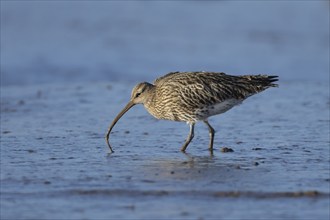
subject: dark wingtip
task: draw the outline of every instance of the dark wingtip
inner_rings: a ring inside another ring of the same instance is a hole
[[[278,77],[279,76],[273,75],[269,76],[267,78],[270,83],[270,85],[274,87],[278,87],[278,84],[274,84],[273,82],[277,82],[279,80]]]

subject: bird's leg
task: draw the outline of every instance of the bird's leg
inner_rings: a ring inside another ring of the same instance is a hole
[[[208,126],[210,138],[209,146],[209,150],[212,151],[213,151],[213,147],[214,135],[215,131],[212,126],[211,126],[207,120],[202,121]]]
[[[189,144],[193,138],[194,136],[194,129],[195,123],[190,123],[190,131],[186,140],[181,149],[182,152],[185,152],[186,149]]]

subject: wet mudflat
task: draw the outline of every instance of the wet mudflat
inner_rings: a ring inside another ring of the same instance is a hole
[[[133,84],[119,83],[63,85],[9,86],[1,88],[1,219],[97,219],[122,218],[165,219],[171,218],[194,219],[223,218],[254,219],[329,219],[329,85],[321,82],[280,82],[280,89],[273,88],[247,99],[243,104],[222,115],[210,118],[210,122],[216,130],[214,154],[208,151],[208,131],[203,123],[196,124],[195,137],[184,155],[179,150],[190,129],[183,123],[155,120],[140,106],[134,107],[120,120],[114,129],[110,141],[116,153],[110,155],[104,140],[104,135],[108,126],[128,100]],[[233,149],[231,153],[223,148]]]

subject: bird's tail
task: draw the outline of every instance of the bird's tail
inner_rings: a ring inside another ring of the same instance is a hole
[[[272,75],[245,75],[247,76],[242,76],[252,82],[256,85],[263,87],[265,89],[269,87],[278,87],[278,85],[279,84],[273,83],[278,81],[278,76]]]
[[[278,76],[273,75],[271,76],[266,76],[266,80],[268,81],[269,85],[269,86],[274,87],[278,87],[278,84],[274,83],[275,82],[279,81],[278,80]]]

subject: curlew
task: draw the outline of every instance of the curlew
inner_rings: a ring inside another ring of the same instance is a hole
[[[184,152],[194,136],[194,127],[196,122],[201,121],[205,123],[208,128],[210,137],[209,144],[209,150],[213,151],[213,143],[215,131],[208,121],[209,117],[223,113],[235,106],[239,104],[248,97],[260,92],[270,87],[276,87],[279,85],[272,83],[277,81],[278,76],[258,75],[246,75],[238,76],[230,75],[220,72],[172,72],[156,79],[153,84],[146,82],[139,83],[133,88],[129,102],[115,118],[110,126],[106,135],[106,142],[111,152],[113,151],[109,141],[110,132],[119,119],[132,107],[137,104],[143,104],[147,111],[157,119],[162,119],[189,123],[190,129],[189,134],[180,150]]]

